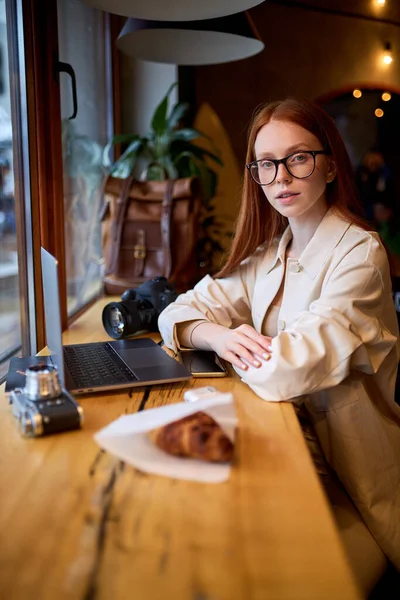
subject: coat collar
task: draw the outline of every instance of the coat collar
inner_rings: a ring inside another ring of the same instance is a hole
[[[322,220],[310,241],[299,257],[298,262],[313,280],[329,258],[335,248],[338,244],[351,224],[335,214],[332,209],[329,209]],[[284,265],[285,259],[286,249],[292,237],[292,232],[289,225],[282,235],[276,253],[266,272],[270,272],[279,260]]]

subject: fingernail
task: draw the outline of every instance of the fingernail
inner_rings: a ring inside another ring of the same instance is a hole
[[[261,365],[261,363],[259,361],[255,360],[254,359],[253,364],[255,367],[260,367]]]
[[[270,356],[268,353],[265,353],[262,355],[265,360],[269,360]]]
[[[241,367],[243,370],[247,370],[248,368],[248,366],[244,364],[242,364]]]
[[[267,347],[267,350],[271,352],[272,350],[272,346],[271,345]]]

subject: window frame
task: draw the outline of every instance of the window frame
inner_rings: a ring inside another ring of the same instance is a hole
[[[36,290],[33,259],[33,238],[32,234],[37,217],[31,203],[30,156],[28,138],[28,115],[27,111],[28,97],[25,57],[25,31],[23,13],[23,2],[19,0],[6,0],[6,16],[7,38],[9,65],[10,99],[12,130],[12,142],[14,177],[14,190],[17,246],[18,260],[18,276],[21,323],[21,352],[27,355],[34,354],[37,350],[40,321],[37,317]]]
[[[9,5],[19,5],[21,22],[23,26],[23,54],[25,72],[21,71],[22,78],[26,78],[27,135],[29,142],[29,158],[28,162],[29,182],[19,190],[19,219],[21,226],[18,237],[18,253],[21,257],[20,274],[21,313],[33,319],[35,334],[30,331],[29,336],[33,343],[23,342],[23,352],[33,354],[45,346],[45,331],[43,298],[41,276],[40,247],[42,246],[55,256],[58,262],[61,319],[63,331],[94,302],[91,301],[68,320],[67,307],[67,289],[65,255],[65,230],[63,198],[63,169],[61,137],[61,103],[59,75],[54,67],[59,60],[58,37],[57,3],[44,0],[6,0]],[[104,13],[106,35],[105,40],[107,56],[107,90],[110,106],[110,119],[109,136],[120,127],[120,58],[115,45],[121,26],[121,18]],[[14,76],[16,72],[13,66],[10,76]],[[26,326],[22,320],[24,331]]]

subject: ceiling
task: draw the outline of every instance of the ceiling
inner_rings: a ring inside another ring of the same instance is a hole
[[[334,12],[346,14],[358,15],[370,18],[380,19],[392,22],[400,26],[400,0],[386,0],[384,6],[380,6],[377,0],[352,0],[350,3],[349,0],[267,0],[266,4],[270,2],[283,5],[297,7],[295,6],[319,9],[324,12]]]

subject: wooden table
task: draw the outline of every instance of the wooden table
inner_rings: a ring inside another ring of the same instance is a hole
[[[0,435],[2,452],[0,474],[0,598],[18,600],[120,600],[128,598],[136,600],[296,600],[359,599],[358,594],[349,571],[338,536],[294,412],[290,403],[270,403],[260,400],[236,376],[223,379],[192,380],[188,383],[135,389],[132,393],[105,394],[81,398],[85,419],[84,430],[35,439],[21,439],[3,393],[1,399]],[[233,391],[239,419],[236,459],[230,480],[221,484],[202,484],[143,474],[101,450],[92,439],[95,432],[121,415],[182,400],[185,387],[199,387],[210,383],[222,391]],[[110,299],[99,301],[64,334],[64,343],[108,339],[101,326],[101,307]]]

